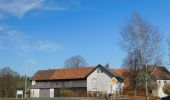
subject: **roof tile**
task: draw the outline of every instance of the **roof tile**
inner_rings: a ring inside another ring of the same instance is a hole
[[[32,79],[35,80],[53,80],[68,79],[77,79],[86,78],[90,73],[91,72],[96,68],[94,67],[82,67],[80,68],[69,68],[59,69],[45,70],[41,70],[36,73],[33,77]]]

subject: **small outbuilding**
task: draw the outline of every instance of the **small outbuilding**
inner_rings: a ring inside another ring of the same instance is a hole
[[[16,88],[16,99],[19,98],[23,98],[24,96],[24,88]]]

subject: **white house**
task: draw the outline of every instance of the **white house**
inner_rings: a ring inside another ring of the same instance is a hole
[[[153,75],[155,76],[156,80],[156,86],[153,90],[152,88],[152,95],[154,96],[163,97],[167,96],[163,91],[163,86],[168,83],[170,83],[170,73],[165,67],[161,66],[157,66],[155,71]]]
[[[117,74],[112,72],[107,66],[103,66],[99,65],[95,67],[90,67],[70,68],[58,69],[42,70],[38,71],[32,78],[32,80],[36,81],[36,82],[35,86],[32,87],[30,91],[31,92],[30,95],[31,97],[40,98],[51,98],[61,96],[84,96],[89,95],[98,96],[102,94],[112,93],[115,92],[120,93],[122,89],[123,78]],[[113,85],[111,84],[111,80],[113,77],[118,81]]]
[[[95,92],[110,93],[118,93],[118,92],[120,93],[123,87],[121,87],[122,83],[123,83],[123,79],[121,79],[121,78],[118,74],[111,72],[112,71],[108,69],[104,67],[105,68],[101,67],[99,67],[95,69],[87,78],[87,91],[90,92]],[[111,83],[111,81],[113,77],[116,77],[116,79],[120,80],[114,84]]]

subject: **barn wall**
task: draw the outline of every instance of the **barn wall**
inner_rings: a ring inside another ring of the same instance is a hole
[[[35,88],[39,89],[52,88],[50,89],[59,88],[65,88],[80,87],[87,87],[87,82],[85,78],[84,80],[82,79],[80,80],[68,80],[54,81],[40,81],[36,82]]]

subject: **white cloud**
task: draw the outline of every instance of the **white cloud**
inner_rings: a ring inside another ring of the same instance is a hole
[[[26,39],[26,35],[25,37],[21,32],[18,32],[18,31],[11,28],[3,27],[1,31],[0,29],[0,34],[1,48],[0,49],[11,49],[12,47],[13,51],[15,49],[21,49],[21,47],[27,43]]]
[[[28,64],[36,64],[37,62],[37,61],[33,59],[29,59],[25,62]]]
[[[47,0],[0,0],[0,11],[1,11],[5,13],[11,14],[18,17],[22,17],[26,14],[32,10],[38,9],[51,10],[59,10],[64,9],[60,7],[55,5],[55,6],[45,2],[45,1],[49,1]]]
[[[14,29],[5,27],[2,27],[2,31],[1,29],[1,25],[0,27],[0,47],[1,51],[3,49],[11,49],[15,50],[16,49],[22,51],[37,51],[50,52],[54,52],[58,50],[62,50],[63,49],[62,46],[59,45],[53,42],[47,40],[45,41],[36,40],[32,40],[32,38],[28,36],[24,35],[25,34]]]
[[[37,42],[37,43],[35,47],[37,50],[42,51],[55,51],[61,48],[60,46],[54,43],[46,41],[41,41]]]

